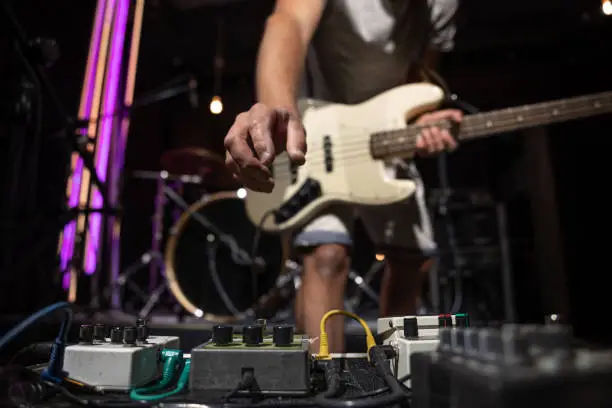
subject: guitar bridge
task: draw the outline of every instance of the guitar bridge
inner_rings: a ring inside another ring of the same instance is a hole
[[[290,199],[284,202],[274,214],[276,224],[284,223],[292,218],[302,210],[306,206],[315,200],[321,197],[322,193],[321,187],[319,182],[310,178],[308,178]]]

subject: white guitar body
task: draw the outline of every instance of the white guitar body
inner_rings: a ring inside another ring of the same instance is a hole
[[[360,104],[354,105],[331,104],[313,100],[302,101],[302,119],[307,132],[308,151],[305,164],[292,173],[288,157],[284,153],[275,159],[273,169],[276,188],[270,193],[261,193],[249,190],[246,197],[246,210],[250,219],[265,230],[280,232],[303,226],[332,204],[341,203],[356,205],[383,205],[398,202],[414,194],[415,186],[411,180],[397,180],[388,177],[383,161],[373,159],[370,150],[371,133],[405,127],[410,120],[439,106],[443,99],[443,91],[432,84],[421,83],[401,86],[390,90]],[[262,225],[262,220],[270,211],[279,208],[286,216],[276,220],[274,215],[268,216]]]

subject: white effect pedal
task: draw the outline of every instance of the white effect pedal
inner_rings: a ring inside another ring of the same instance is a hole
[[[147,336],[145,341],[136,339],[135,328],[114,328],[111,332],[111,338],[100,338],[96,340],[90,339],[80,344],[68,346],[65,351],[64,360],[64,369],[70,377],[88,384],[106,390],[127,390],[145,385],[160,377],[162,368],[161,353],[162,349],[179,349],[179,338],[174,336]]]
[[[439,343],[439,332],[441,327],[468,326],[468,317],[464,314],[459,314],[455,315],[411,316],[380,318],[377,321],[377,333],[382,338],[383,344],[392,346],[396,349],[398,357],[396,364],[391,368],[398,379],[410,374],[410,361],[411,355],[415,353],[435,351]],[[403,383],[410,388],[411,383],[410,378]]]

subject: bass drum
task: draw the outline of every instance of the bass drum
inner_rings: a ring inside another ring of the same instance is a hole
[[[257,255],[265,261],[265,267],[259,270],[254,278],[251,267],[237,264],[233,259],[230,249],[217,238],[212,244],[209,239],[215,235],[198,220],[196,214],[201,215],[218,229],[234,239],[239,247],[250,255],[257,228],[246,216],[244,198],[245,189],[241,189],[237,192],[228,191],[211,194],[201,199],[184,212],[171,230],[165,253],[166,277],[171,292],[182,307],[194,316],[221,323],[230,323],[239,319],[225,305],[215,286],[210,268],[215,268],[224,289],[236,309],[241,312],[249,308],[274,285],[285,261],[285,252],[280,236],[262,232],[260,236]],[[211,266],[211,250],[213,257]]]

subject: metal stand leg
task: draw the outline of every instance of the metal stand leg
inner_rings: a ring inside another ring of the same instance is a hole
[[[163,260],[163,256],[160,251],[163,237],[164,219],[164,211],[166,203],[165,194],[166,184],[168,176],[167,172],[161,171],[157,180],[157,188],[155,206],[155,211],[152,220],[152,240],[151,249],[142,255],[139,260],[127,268],[117,279],[111,286],[111,295],[114,301],[112,303],[114,309],[120,309],[123,305],[122,289],[126,286],[138,296],[140,300],[149,302],[150,300],[146,293],[137,285],[131,281],[131,277],[137,272],[147,266],[149,267],[149,293],[155,293],[156,291],[158,274],[163,273],[164,264]]]
[[[506,214],[504,204],[498,203],[496,207],[498,226],[500,253],[501,261],[502,287],[504,302],[504,311],[506,322],[516,322],[516,311],[514,301],[514,294],[512,274],[511,256],[506,223]]]
[[[140,311],[138,315],[142,318],[147,318],[161,297],[167,289],[167,284],[168,283],[164,282],[156,289],[152,293],[144,307]]]

